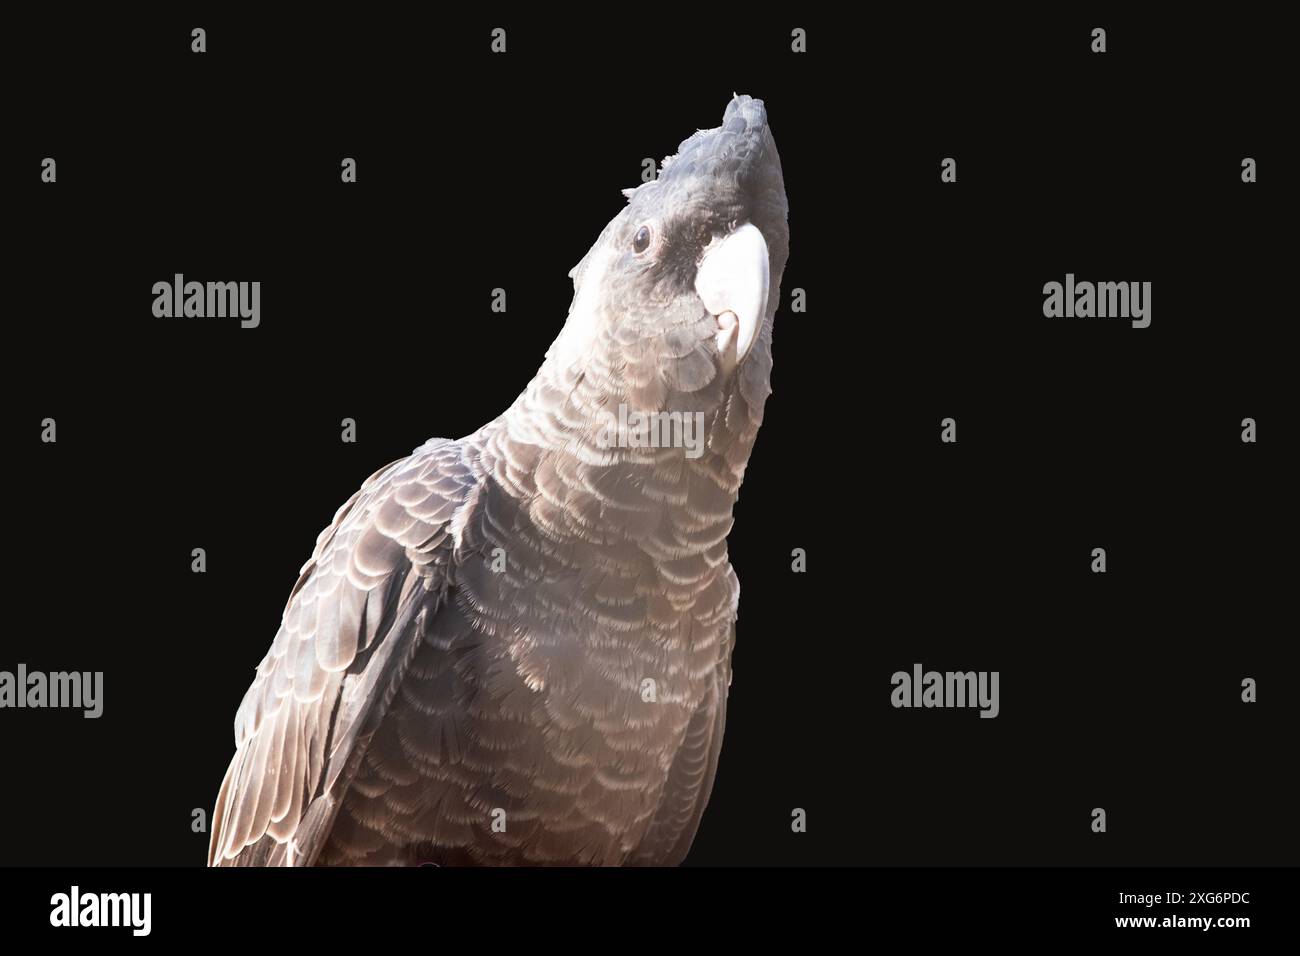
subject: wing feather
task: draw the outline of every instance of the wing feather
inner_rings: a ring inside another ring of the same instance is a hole
[[[429,442],[410,457],[376,472],[338,512],[319,538],[292,591],[275,638],[235,716],[236,752],[222,782],[213,816],[208,865],[311,865],[326,841],[342,796],[419,643],[426,623],[444,598],[454,538],[441,533],[474,482],[455,442]],[[430,523],[431,514],[441,515],[441,526]]]
[[[709,692],[698,708],[688,727],[684,740],[673,762],[660,804],[644,837],[628,861],[629,865],[676,866],[684,860],[693,842],[713,787],[725,727],[727,698],[730,681],[730,657],[735,631],[733,623],[729,639],[723,642],[721,657]]]

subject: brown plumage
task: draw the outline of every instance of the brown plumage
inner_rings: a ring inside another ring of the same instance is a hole
[[[655,182],[640,186],[574,271],[575,295],[567,323],[531,384],[504,414],[460,441],[434,440],[372,476],[325,530],[290,596],[279,631],[236,716],[236,751],[217,798],[209,860],[211,865],[472,864],[672,864],[686,856],[708,799],[721,748],[739,589],[725,547],[734,505],[769,391],[772,326],[787,249],[786,204],[780,164],[761,102],[738,96],[727,107],[722,127],[692,135]],[[620,407],[633,414],[681,413],[677,445],[610,431]],[[696,444],[684,429],[687,421],[704,425]]]

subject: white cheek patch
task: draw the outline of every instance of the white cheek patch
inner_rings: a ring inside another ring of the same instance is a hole
[[[571,305],[565,326],[548,351],[547,356],[567,365],[572,364],[590,351],[595,342],[602,314],[600,298],[604,278],[608,270],[613,252],[607,248],[592,253],[585,265],[580,286]]]

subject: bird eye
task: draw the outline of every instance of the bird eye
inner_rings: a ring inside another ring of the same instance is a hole
[[[651,233],[648,225],[642,225],[637,231],[634,236],[632,246],[635,253],[639,254],[644,252],[649,246],[651,238]]]

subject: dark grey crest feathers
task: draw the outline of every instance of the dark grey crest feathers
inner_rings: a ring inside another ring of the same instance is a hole
[[[770,389],[772,327],[788,245],[782,169],[761,102],[739,95],[727,106],[721,127],[690,136],[656,181],[637,188],[574,271],[575,295],[569,318],[534,380],[504,414],[460,441],[434,440],[371,476],[324,531],[289,598],[278,633],[235,717],[236,751],[216,799],[210,865],[483,864],[676,864],[689,850],[711,789],[722,739],[739,587],[725,548],[735,502]],[[636,412],[702,415],[702,450],[610,443],[602,425],[620,404]],[[758,314],[709,305],[701,262],[724,246],[736,262],[758,248],[765,288],[740,290]],[[643,224],[654,243],[638,254],[632,241]]]

